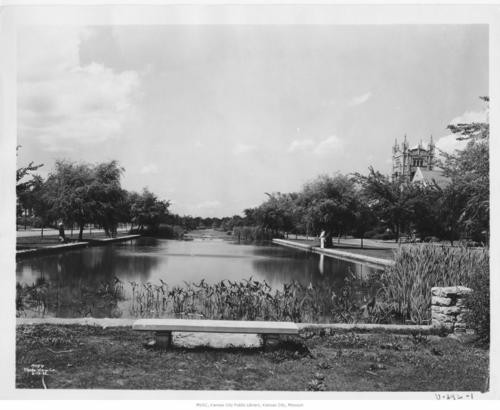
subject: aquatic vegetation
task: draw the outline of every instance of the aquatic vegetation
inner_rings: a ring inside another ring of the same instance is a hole
[[[24,316],[39,317],[47,316],[48,312],[53,312],[59,317],[84,317],[88,316],[99,317],[116,317],[122,315],[117,307],[118,301],[125,299],[123,285],[119,278],[115,277],[108,281],[101,281],[89,284],[71,284],[51,283],[41,278],[31,285],[16,283],[16,317]]]
[[[132,291],[131,315],[137,317],[162,317],[197,318],[239,320],[260,320],[306,322],[329,321],[348,322],[373,321],[372,317],[366,314],[365,302],[360,295],[353,295],[353,283],[355,279],[351,273],[346,279],[340,295],[336,295],[327,284],[303,285],[296,281],[282,285],[282,289],[274,289],[265,281],[258,281],[251,278],[237,282],[225,280],[210,285],[203,279],[198,283],[189,283],[185,282],[185,286],[176,286],[171,288],[163,281],[158,285],[147,283],[138,284],[131,281]],[[355,303],[354,299],[362,301]]]
[[[487,248],[475,249],[463,247],[453,247],[422,244],[424,245],[401,246],[395,253],[395,265],[386,268],[380,279],[381,287],[377,298],[379,302],[377,306],[380,316],[386,316],[401,321],[410,321],[417,324],[429,323],[431,316],[431,288],[438,286],[454,286],[459,285],[468,286],[474,289],[473,278],[480,276],[489,276],[489,252]]]
[[[326,279],[321,283],[304,285],[296,281],[285,283],[280,289],[274,289],[265,281],[259,281],[252,278],[237,281],[225,280],[211,284],[202,279],[199,283],[185,283],[181,286],[171,286],[161,279],[159,283],[122,282],[117,278],[88,285],[70,286],[40,280],[31,285],[17,283],[17,316],[45,316],[50,313],[60,317],[118,317],[123,314],[118,308],[118,301],[129,299],[129,317],[165,317],[243,320],[258,320],[306,322],[372,322],[377,319],[367,313],[366,304],[366,295],[372,288],[373,282],[359,281],[351,271],[344,280],[341,290],[336,294]]]

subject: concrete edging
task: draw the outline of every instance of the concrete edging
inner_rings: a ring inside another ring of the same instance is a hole
[[[347,332],[360,333],[387,334],[401,334],[405,335],[414,334],[437,335],[443,334],[443,329],[441,328],[429,325],[400,325],[378,324],[366,324],[362,323],[356,324],[344,324],[340,323],[324,324],[302,323],[296,323],[300,331],[307,331],[316,332],[320,330],[326,330],[343,333]]]
[[[92,326],[105,328],[112,327],[132,327],[133,323],[137,321],[137,319],[126,319],[104,318],[16,318],[16,326],[33,325],[69,325]]]
[[[439,335],[443,334],[443,329],[439,327],[428,325],[399,325],[377,324],[353,324],[331,323],[322,324],[308,323],[296,323],[299,332],[316,332],[322,330],[345,333],[346,332],[362,333],[385,334],[401,334],[406,335],[418,333],[428,335]],[[92,326],[105,328],[120,327],[128,327],[132,328],[133,325],[138,319],[90,318],[16,318],[16,326],[37,325],[57,325],[64,326],[69,325]]]
[[[282,239],[272,239],[272,243],[279,245],[285,246],[311,251],[313,250],[313,246],[308,245],[296,242],[294,242]]]
[[[40,255],[75,249],[83,248],[91,246],[97,246],[104,245],[110,243],[121,242],[136,239],[142,235],[136,234],[113,238],[91,239],[85,241],[61,244],[48,246],[39,248],[23,249],[16,251],[16,259],[20,259],[31,256]]]
[[[16,259],[37,255],[47,254],[51,253],[55,253],[68,250],[84,248],[89,246],[89,242],[84,241],[84,242],[67,243],[65,244],[55,245],[39,248],[32,248],[28,249],[16,250]]]
[[[325,248],[315,247],[304,244],[282,239],[272,239],[272,243],[288,247],[300,249],[328,256],[337,257],[346,260],[359,263],[363,263],[375,265],[378,267],[386,267],[394,265],[394,261],[390,260],[352,253],[330,248]]]

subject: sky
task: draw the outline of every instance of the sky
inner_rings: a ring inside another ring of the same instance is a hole
[[[401,142],[405,134],[411,145],[428,141],[431,135],[439,148],[448,151],[461,147],[445,127],[451,123],[485,120],[485,107],[479,96],[488,95],[488,27],[483,25],[388,25],[352,26],[330,25],[185,25],[151,26],[22,26],[18,33],[18,143],[22,146],[18,155],[19,165],[34,161],[45,165],[37,171],[44,177],[51,171],[57,158],[94,163],[116,159],[125,170],[122,181],[123,188],[139,191],[147,187],[163,199],[171,201],[171,211],[183,215],[218,217],[240,214],[246,208],[257,206],[266,199],[265,192],[294,192],[319,174],[367,172],[369,165],[386,174],[391,173],[391,150],[396,138]]]

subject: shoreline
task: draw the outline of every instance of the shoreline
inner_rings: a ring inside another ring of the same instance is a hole
[[[377,258],[370,256],[328,248],[321,248],[316,246],[312,246],[301,243],[283,239],[275,239],[272,239],[272,243],[283,246],[312,252],[341,259],[355,263],[361,263],[369,265],[374,265],[378,268],[383,268],[394,265],[394,261],[387,259]]]
[[[22,249],[16,250],[16,260],[22,259],[33,256],[38,256],[43,254],[56,253],[58,252],[95,246],[102,246],[111,243],[122,242],[139,238],[142,235],[136,234],[122,236],[114,238],[99,238],[82,241],[67,243],[36,248]]]

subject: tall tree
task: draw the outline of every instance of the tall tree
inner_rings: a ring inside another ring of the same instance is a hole
[[[355,220],[356,198],[355,181],[347,176],[338,174],[333,177],[322,175],[305,185],[301,193],[299,202],[305,210],[303,217],[308,225],[317,233],[321,230],[325,230],[327,234],[326,246],[331,246],[331,239],[333,234],[337,234],[339,238],[342,234],[346,233],[354,227]]]
[[[370,167],[368,176],[364,176],[360,174],[356,174],[357,181],[362,185],[365,195],[371,201],[372,207],[376,214],[379,220],[395,233],[395,240],[399,241],[400,234],[404,231],[410,219],[412,211],[411,206],[411,201],[414,197],[415,193],[415,187],[410,184],[401,184],[396,181],[392,181],[386,176]]]
[[[89,188],[89,195],[95,205],[94,214],[94,221],[103,227],[107,236],[112,236],[116,235],[118,222],[127,219],[125,214],[126,196],[125,192],[121,187],[120,180],[124,169],[119,166],[117,160],[104,163],[98,164],[92,169],[93,175],[92,182]]]
[[[35,164],[32,160],[28,165],[17,168],[16,173],[16,197],[17,201],[16,208],[16,212],[18,216],[21,216],[31,205],[32,196],[30,191],[33,189],[33,185],[37,183],[37,180],[33,172],[39,169],[44,164]],[[16,155],[21,147],[19,144],[16,148]]]
[[[49,176],[47,180],[46,197],[50,207],[50,213],[53,220],[60,220],[70,224],[76,223],[80,227],[79,240],[82,240],[83,231],[85,224],[94,220],[95,214],[95,204],[89,194],[89,188],[93,181],[93,177],[91,167],[87,164],[79,164],[66,161],[57,161],[55,165],[55,169]]]
[[[94,165],[64,161],[56,161],[55,169],[46,180],[45,199],[49,206],[51,218],[55,220],[60,220],[71,224],[76,223],[79,228],[79,240],[82,240],[84,226],[88,223],[97,223],[104,227],[107,234],[116,230],[116,225],[120,215],[120,205],[124,198],[124,193],[120,186],[120,178],[123,171],[118,165],[116,161]]]
[[[451,177],[454,188],[453,195],[462,197],[464,202],[458,221],[466,236],[476,240],[488,242],[489,236],[489,218],[490,204],[489,181],[489,122],[473,122],[449,125],[448,128],[456,135],[458,140],[464,140],[468,142],[465,148],[453,154],[446,154],[443,166],[447,175]],[[489,97],[481,97],[488,105]]]
[[[168,201],[159,200],[155,194],[154,194],[145,187],[141,194],[133,194],[129,197],[130,203],[130,213],[132,218],[132,222],[137,225],[139,230],[142,231],[147,227],[151,232],[155,232],[158,228],[160,223],[163,222],[168,214],[168,208],[170,204]]]

